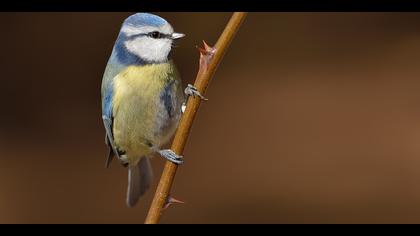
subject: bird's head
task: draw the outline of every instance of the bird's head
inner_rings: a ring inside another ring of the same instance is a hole
[[[170,52],[174,43],[174,41],[185,36],[184,34],[175,32],[170,24],[164,19],[155,15],[147,13],[138,13],[128,17],[124,22],[121,29],[119,38],[122,47],[130,53],[138,57],[142,60],[148,63],[159,63],[167,61]]]

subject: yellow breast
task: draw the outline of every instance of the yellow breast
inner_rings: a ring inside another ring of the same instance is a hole
[[[132,95],[147,98],[154,96],[164,88],[168,78],[169,80],[168,74],[172,74],[174,69],[172,63],[164,63],[160,64],[154,64],[142,66],[130,66],[117,75],[114,81],[114,89],[115,93],[113,99],[113,103],[114,111],[118,110],[119,104],[120,106],[122,100],[127,97]]]

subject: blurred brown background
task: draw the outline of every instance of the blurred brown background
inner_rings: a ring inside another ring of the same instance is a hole
[[[172,194],[187,204],[174,206],[164,213],[161,223],[420,223],[420,13],[250,13],[220,66],[207,94],[210,101],[202,104],[185,152],[186,162],[178,172]],[[121,23],[130,13],[0,13],[1,43],[0,63],[1,67],[0,157],[0,223],[142,223],[144,219],[164,163],[161,157],[153,160],[156,178],[154,186],[133,210],[125,206],[127,172],[115,161],[109,170],[104,168],[107,149],[104,143],[104,133],[100,113],[100,85],[103,71]],[[231,13],[158,13],[171,23],[176,30],[188,34],[176,47],[175,58],[186,85],[194,80],[197,69],[198,54],[195,48],[204,38],[213,45]]]

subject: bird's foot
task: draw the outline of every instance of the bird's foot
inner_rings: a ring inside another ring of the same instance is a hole
[[[178,155],[173,151],[170,149],[164,149],[166,150],[162,150],[158,151],[159,154],[166,159],[171,162],[178,165],[181,164],[183,164],[183,157],[179,155]]]
[[[190,84],[188,84],[185,90],[184,89],[184,93],[188,96],[186,97],[191,96],[195,97],[196,96],[200,97],[200,99],[207,101],[208,99],[203,96],[197,89],[197,88]]]
[[[185,95],[186,95],[186,99],[182,104],[181,109],[182,113],[184,113],[186,108],[186,103],[189,96],[198,97],[202,100],[203,100],[207,101],[208,99],[203,96],[198,90],[196,87],[190,84],[188,84],[184,91]]]

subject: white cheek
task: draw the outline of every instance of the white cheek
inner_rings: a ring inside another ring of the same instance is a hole
[[[168,39],[158,39],[158,40],[146,37],[141,37],[143,38],[138,38],[134,40],[125,42],[125,45],[130,52],[148,61],[158,62],[162,62],[167,60],[168,55],[171,49],[171,41]]]

